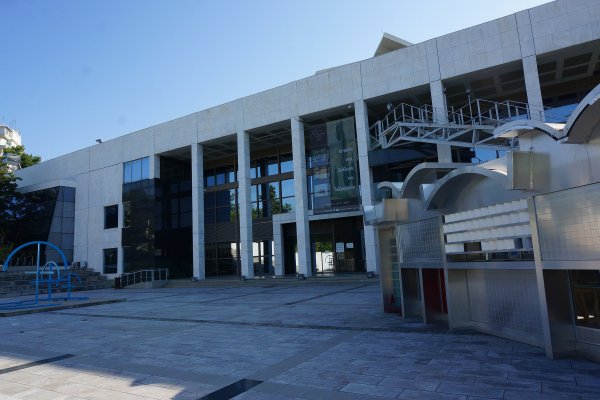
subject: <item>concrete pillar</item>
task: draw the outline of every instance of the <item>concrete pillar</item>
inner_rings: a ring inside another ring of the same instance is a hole
[[[362,207],[373,205],[374,201],[373,196],[373,189],[372,174],[369,165],[368,155],[369,143],[369,126],[367,105],[364,101],[360,100],[354,102],[359,165],[361,198]],[[380,270],[379,265],[379,251],[377,229],[373,226],[364,225],[364,232],[366,267],[367,271],[374,272],[379,274]]]
[[[240,130],[237,133],[238,172],[237,170],[238,186],[239,221],[240,233],[240,247],[241,269],[241,275],[248,279],[254,278],[253,256],[252,221],[251,194],[250,157],[250,145],[248,132]]]
[[[434,114],[434,122],[440,124],[448,124],[447,106],[446,97],[444,91],[442,80],[436,80],[431,82],[430,83],[430,88],[432,103]],[[438,162],[452,162],[451,145],[447,144],[437,144]]]
[[[281,276],[285,275],[283,261],[283,248],[282,225],[279,223],[273,223],[273,249],[272,249],[274,257],[274,274],[277,276]]]
[[[192,161],[191,159],[192,175],[192,224],[193,246],[193,276],[199,279],[205,279],[205,252],[204,197],[203,154],[203,146],[200,144],[192,144],[191,149]]]
[[[529,10],[524,10],[516,13],[516,18],[519,42],[521,53],[527,99],[530,109],[530,117],[532,120],[545,121],[543,103],[539,79],[536,56],[535,46],[530,15]]]
[[[529,104],[531,120],[544,121],[544,108],[537,66],[537,60],[535,55],[530,55],[532,56],[523,57],[522,60],[525,84],[527,95],[527,100]]]
[[[307,276],[312,276],[311,255],[309,226],[308,215],[308,201],[307,186],[306,163],[304,133],[304,125],[299,117],[291,118],[292,138],[294,180],[296,207],[295,213],[296,219],[297,244],[298,252],[298,272]]]

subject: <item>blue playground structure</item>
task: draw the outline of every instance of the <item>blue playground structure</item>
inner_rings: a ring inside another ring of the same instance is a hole
[[[42,300],[49,302],[53,302],[75,300],[87,300],[87,297],[72,297],[71,290],[77,285],[81,285],[81,278],[77,273],[71,272],[66,258],[63,252],[53,243],[41,241],[33,241],[24,244],[18,247],[11,252],[6,259],[1,272],[7,271],[11,260],[19,251],[28,246],[37,246],[36,270],[24,273],[30,275],[35,275],[35,279],[30,282],[35,288],[35,300],[27,300],[12,302],[0,303],[0,310],[5,310],[29,308],[44,307],[50,306],[47,304],[40,305],[39,292],[41,287],[47,284],[47,298]],[[49,246],[58,252],[64,265],[60,266],[55,262],[51,261],[40,267],[41,249],[42,245]],[[53,297],[53,288],[56,292],[61,289],[66,289],[66,297]]]

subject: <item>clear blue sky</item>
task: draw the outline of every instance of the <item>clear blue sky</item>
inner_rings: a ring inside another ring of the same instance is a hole
[[[97,138],[109,139],[311,75],[318,70],[371,57],[384,31],[416,43],[547,2],[543,0],[423,0],[419,1],[387,0],[368,1],[364,0],[255,0],[249,1],[211,0],[0,0],[0,13],[2,17],[0,79],[0,118],[10,125],[14,119],[28,151],[48,159],[92,145]]]

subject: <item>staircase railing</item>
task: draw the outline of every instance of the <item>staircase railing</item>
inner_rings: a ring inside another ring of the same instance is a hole
[[[493,132],[496,127],[511,121],[521,119],[531,119],[531,112],[528,104],[509,100],[498,102],[481,99],[476,99],[463,106],[444,109],[437,109],[428,104],[418,107],[408,104],[402,103],[390,110],[384,117],[369,128],[372,148],[381,147],[385,149],[409,141],[415,141],[435,143],[450,143],[454,145],[471,147],[475,146],[499,148],[515,147],[519,141],[493,137]]]
[[[169,270],[165,268],[161,268],[157,269],[145,269],[121,274],[121,286],[123,287],[139,283],[162,280],[168,280]]]

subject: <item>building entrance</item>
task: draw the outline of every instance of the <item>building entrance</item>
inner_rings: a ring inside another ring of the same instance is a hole
[[[341,273],[365,272],[362,219],[353,217],[335,219],[314,221],[310,222],[310,229],[312,264],[313,273],[318,276],[328,276]]]
[[[298,274],[297,259],[297,247],[296,224],[294,223],[282,225],[284,254],[283,260],[284,266],[284,274],[288,275]]]
[[[316,234],[311,236],[312,263],[313,271],[318,275],[332,275],[335,270],[335,258],[333,237],[329,234]]]

